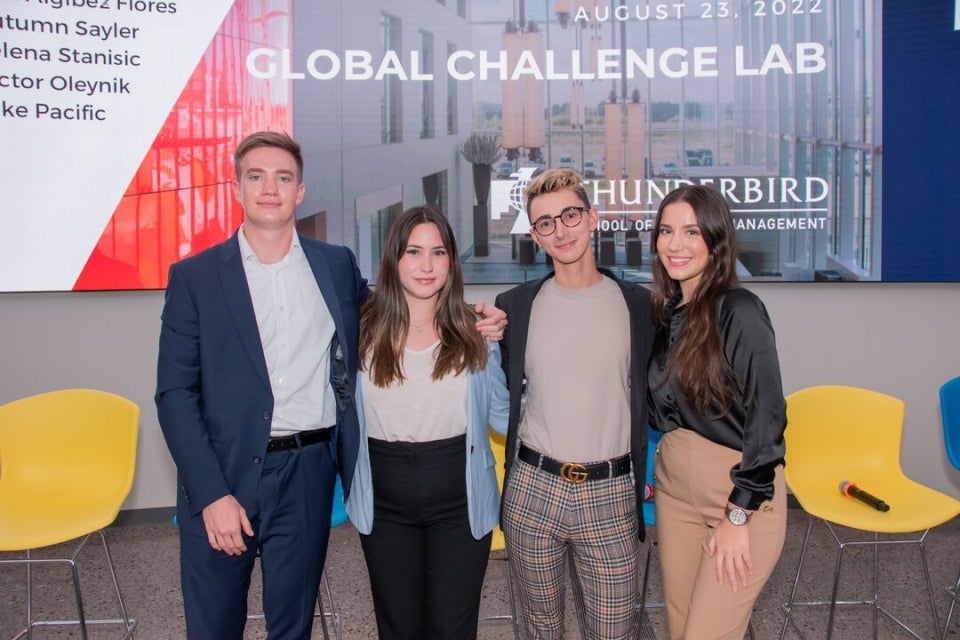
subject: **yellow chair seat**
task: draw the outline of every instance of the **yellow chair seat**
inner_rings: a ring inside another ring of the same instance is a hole
[[[879,533],[900,533],[922,531],[946,522],[960,513],[960,502],[948,496],[905,477],[891,478],[888,473],[881,475],[857,474],[856,484],[861,489],[881,499],[890,506],[890,512],[881,512],[857,500],[843,495],[839,488],[840,482],[853,478],[819,477],[790,475],[788,462],[785,476],[788,485],[802,507],[810,515],[844,526]]]
[[[27,487],[14,493],[0,489],[0,551],[16,551],[44,547],[67,541],[108,526],[115,520],[125,496],[118,496],[109,483],[94,477],[76,483],[68,489],[47,485]]]

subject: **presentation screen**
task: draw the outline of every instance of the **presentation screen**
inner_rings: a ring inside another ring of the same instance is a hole
[[[303,145],[306,195],[297,212],[298,233],[352,248],[366,277],[375,280],[389,223],[406,208],[427,203],[447,215],[455,230],[466,282],[510,284],[541,277],[552,265],[531,240],[522,194],[525,184],[544,167],[567,167],[580,172],[601,219],[592,246],[599,263],[631,282],[650,280],[650,231],[660,200],[679,184],[709,184],[728,199],[738,232],[738,270],[743,281],[960,281],[960,196],[954,185],[960,172],[960,0],[676,0],[448,0],[299,2],[283,0],[6,0],[0,10],[0,169],[8,181],[0,197],[0,292],[163,289],[170,264],[232,237],[244,220],[234,196],[232,151],[246,134],[265,129],[289,132]]]

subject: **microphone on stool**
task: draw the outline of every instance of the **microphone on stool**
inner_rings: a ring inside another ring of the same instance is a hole
[[[857,487],[856,483],[846,480],[841,482],[839,486],[840,492],[844,495],[855,499],[881,512],[889,512],[890,506],[881,499]]]

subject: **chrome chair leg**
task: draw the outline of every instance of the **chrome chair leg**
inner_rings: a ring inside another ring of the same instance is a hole
[[[326,618],[330,617],[330,625],[333,631],[333,637],[337,640],[341,640],[341,620],[334,601],[333,593],[326,575],[325,570],[321,578],[321,584],[317,596],[317,602],[324,640],[330,640],[330,636]],[[326,596],[326,600],[329,611],[325,607],[323,597],[320,595],[325,592]]]
[[[333,598],[332,590],[326,576],[325,568],[321,576],[321,581],[317,592],[316,601],[317,605],[314,611],[314,618],[320,618],[321,630],[324,640],[330,640],[330,629],[327,624],[327,616],[331,621],[331,625],[333,632],[333,638],[340,640],[341,636],[341,622],[339,613],[336,609]],[[258,613],[250,613],[246,616],[247,620],[265,620],[265,614],[262,612]],[[326,592],[326,597],[329,602],[329,612],[325,609],[324,600],[321,593]]]
[[[122,640],[130,640],[137,625],[137,621],[128,617],[119,586],[115,568],[104,533],[100,530],[96,532],[100,537],[103,544],[105,557],[118,601],[121,617],[105,619],[88,619],[84,609],[79,576],[78,557],[93,533],[88,534],[82,538],[69,558],[35,558],[28,549],[25,558],[20,559],[2,560],[0,564],[25,564],[27,571],[26,595],[27,613],[26,627],[14,636],[12,640],[23,638],[33,639],[33,627],[46,626],[78,626],[81,639],[86,640],[88,636],[88,626],[95,624],[114,624],[123,625],[125,633]],[[33,564],[69,564],[77,614],[77,619],[49,620],[34,620],[32,601],[32,568]]]
[[[520,632],[520,619],[518,615],[515,595],[513,585],[511,567],[508,556],[504,553],[503,557],[491,555],[490,560],[495,561],[502,561],[506,566],[506,581],[508,600],[510,610],[510,614],[502,614],[483,616],[479,617],[478,624],[485,622],[493,622],[506,621],[510,622],[511,627],[514,639],[517,640],[521,637]]]
[[[832,640],[837,607],[849,605],[858,606],[868,606],[872,608],[873,634],[874,640],[879,640],[879,619],[880,613],[896,624],[905,632],[917,640],[924,639],[883,605],[879,591],[879,550],[880,546],[917,545],[919,552],[937,640],[943,640],[944,631],[940,626],[926,555],[925,539],[930,529],[925,531],[917,538],[911,538],[888,540],[879,540],[879,533],[873,532],[873,540],[843,541],[834,526],[829,521],[821,520],[827,528],[837,546],[837,553],[830,601],[797,601],[796,595],[814,520],[810,519],[801,550],[800,559],[788,602],[782,606],[785,616],[780,635],[781,640],[785,637],[789,625],[801,639],[805,637],[793,618],[794,608],[810,606],[829,606],[829,613],[826,635],[826,640]],[[871,546],[873,551],[872,598],[868,600],[839,600],[839,584],[844,554],[848,547],[867,546]]]
[[[929,570],[926,552],[925,540],[927,533],[926,531],[918,543],[920,556],[928,592],[931,611],[934,622],[938,640],[944,640],[946,633],[945,629],[941,631],[938,614],[934,597],[934,593],[932,581]]]
[[[27,625],[25,631],[26,636],[28,640],[32,640],[33,617],[32,606],[32,574],[31,551],[28,549],[26,553],[27,565],[26,563],[27,577]],[[18,635],[14,639],[22,637]]]
[[[520,618],[519,620],[513,585],[513,581],[511,569],[508,559],[504,558],[507,562],[507,585],[508,597],[512,619],[511,624],[515,640],[520,639]]]
[[[642,616],[643,611],[647,608],[647,597],[650,571],[653,547],[655,543],[652,538],[647,541],[647,552],[644,567],[644,573],[641,588],[640,602],[638,606]]]
[[[785,615],[779,638],[783,640],[786,634],[788,626],[792,627],[803,640],[804,636],[792,618],[792,610],[796,602],[796,595],[808,545],[810,535],[814,520],[811,518],[808,523],[801,549],[796,572],[788,601],[783,606]]]
[[[958,572],[956,583],[951,587],[947,587],[946,591],[951,600],[946,615],[946,617],[942,633],[942,637],[946,637],[949,631],[949,629],[954,610],[958,602],[960,602],[960,572]]]
[[[827,628],[826,640],[832,640],[833,628],[836,615],[837,600],[843,556],[847,546],[841,543],[839,547],[836,559],[834,571],[834,579],[831,593],[830,606]],[[874,634],[876,637],[877,628],[875,615]],[[875,608],[873,613],[876,614]],[[876,586],[873,590],[876,591]]]
[[[126,640],[133,637],[133,632],[136,627],[136,621],[129,618],[124,603],[115,568],[106,538],[103,530],[98,531],[104,551],[118,603],[121,616],[119,620],[114,620],[108,621],[123,624],[126,633],[123,640]]]
[[[82,640],[87,640],[87,632],[86,623],[79,582],[79,572],[74,558],[69,562],[71,573],[76,605],[78,613],[78,623]]]

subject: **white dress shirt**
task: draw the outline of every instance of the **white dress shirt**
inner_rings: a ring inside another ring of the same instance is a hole
[[[284,258],[273,264],[262,264],[248,242],[242,227],[238,237],[244,268],[253,305],[274,400],[270,437],[290,435],[295,432],[330,427],[336,423],[336,401],[330,379],[330,344],[335,332],[333,319],[324,301],[315,277],[303,251],[298,234],[294,231],[290,250]]]

